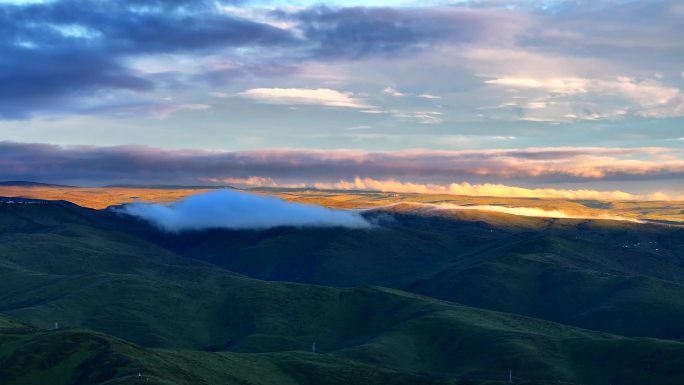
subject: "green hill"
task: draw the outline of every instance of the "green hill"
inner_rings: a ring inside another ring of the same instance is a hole
[[[144,228],[133,231],[141,237],[182,255],[209,262],[258,279],[290,281],[340,287],[375,285],[397,288],[481,308],[510,312],[622,335],[680,339],[684,334],[684,263],[684,228],[672,226],[600,220],[531,218],[495,213],[468,211],[449,216],[386,211],[368,214],[380,220],[380,227],[370,230],[312,229],[277,228],[266,231],[230,231],[220,230],[167,234]]]
[[[467,298],[504,298],[497,303],[508,305],[508,296],[528,297],[541,274],[529,266],[556,267],[560,276],[584,266],[589,271],[609,270],[626,274],[642,264],[642,253],[619,260],[573,248],[577,239],[561,236],[569,224],[563,223],[559,232],[537,233],[527,225],[498,228],[484,221],[400,215],[383,223],[377,245],[362,246],[374,234],[364,231],[275,229],[267,232],[232,232],[214,231],[182,234],[173,239],[132,218],[59,203],[0,206],[0,312],[47,330],[57,322],[68,331],[31,331],[24,341],[2,344],[1,373],[14,373],[10,383],[33,383],[24,376],[56,366],[64,381],[101,381],[112,357],[100,362],[97,345],[103,339],[128,355],[120,373],[134,373],[144,360],[157,360],[144,368],[156,368],[155,381],[177,381],[166,376],[206,367],[207,374],[197,374],[197,383],[221,383],[216,378],[226,378],[225,370],[253,375],[261,370],[258,365],[275,365],[280,369],[262,369],[277,375],[272,383],[355,383],[346,378],[372,378],[378,383],[433,381],[434,375],[450,379],[502,380],[511,368],[520,380],[544,383],[560,381],[588,384],[678,384],[684,380],[684,344],[668,340],[626,337],[587,330],[514,314],[542,308],[539,301],[500,313],[382,287],[337,287],[259,280],[234,273],[213,264],[176,254],[173,250],[186,251],[202,245],[198,239],[217,239],[237,250],[248,250],[250,243],[227,242],[232,239],[258,240],[257,245],[279,240],[262,251],[264,259],[254,259],[254,265],[273,260],[289,256],[301,266],[308,261],[312,271],[334,272],[325,262],[336,256],[340,266],[356,266],[361,278],[389,276],[396,264],[394,283],[411,283],[411,275],[402,264],[412,256],[395,245],[393,254],[378,254],[379,262],[369,254],[396,243],[423,239],[425,248],[436,240],[454,249],[453,255],[438,247],[425,252],[430,258],[414,257],[414,291],[445,291],[444,298],[472,287],[474,291],[494,286],[489,297],[471,293]],[[596,277],[588,276],[583,282],[584,295],[602,295],[608,310],[626,310],[603,317],[628,317],[605,324],[611,327],[642,317],[642,326],[678,332],[678,317],[678,292],[672,286],[628,296],[625,287],[593,287]],[[652,290],[655,282],[676,285],[676,275],[666,280],[666,261],[640,275],[631,275]],[[568,284],[553,278],[559,287],[536,291],[549,293],[577,309],[588,309],[576,293],[561,294]],[[299,261],[292,253],[300,247],[275,249],[283,236],[299,246],[307,236],[316,247]],[[456,283],[447,274],[462,272],[477,279],[476,269],[481,269],[482,285]],[[36,346],[40,351],[73,352],[61,359],[26,353]],[[613,227],[590,229],[584,240],[592,244]],[[663,313],[645,313],[649,308],[632,307],[632,315],[626,313],[630,306],[643,306],[648,300],[663,306]],[[670,227],[653,227],[650,231],[661,234],[660,242],[670,242]],[[4,319],[14,336],[26,327]],[[671,310],[657,300],[665,294],[673,301]],[[505,270],[527,260],[517,275]],[[306,354],[314,342],[322,355]],[[115,336],[144,347],[139,348],[100,333]],[[612,292],[622,293],[625,303],[618,302]],[[341,238],[358,248],[342,248]],[[262,383],[248,378],[235,383]],[[99,333],[86,332],[70,328],[87,328]],[[340,268],[339,274],[353,275],[350,271]],[[501,274],[495,274],[497,265],[503,266]],[[335,250],[330,255],[315,250]],[[569,275],[568,282],[581,276]]]
[[[456,266],[444,270],[432,276],[415,282],[404,289],[472,306],[532,316],[596,330],[601,330],[628,336],[651,336],[663,338],[680,339],[684,336],[684,309],[679,305],[684,298],[684,287],[681,282],[657,278],[644,274],[625,272],[634,261],[626,261],[631,257],[640,258],[628,251],[611,255],[598,246],[595,250],[561,239],[539,235],[523,236],[517,244],[497,250],[496,257],[475,266],[463,268]],[[654,266],[658,263],[652,259]]]
[[[215,353],[180,350],[146,349],[117,338],[92,331],[71,329],[50,331],[35,329],[0,316],[0,383],[8,385],[31,384],[48,384],[56,385],[123,384],[182,385],[187,384],[236,385],[251,384],[255,385],[320,384],[322,379],[327,384],[374,385],[394,384],[419,385],[447,385],[449,380],[406,374],[380,369],[343,358],[303,352],[288,352],[264,354]]]

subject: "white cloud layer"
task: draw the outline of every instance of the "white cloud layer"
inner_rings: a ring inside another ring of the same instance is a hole
[[[397,97],[405,96],[406,94],[402,92],[401,92],[396,89],[392,87],[385,87],[387,88],[383,89],[383,93],[386,94]]]
[[[314,89],[304,88],[254,88],[238,93],[242,97],[258,101],[263,103],[278,104],[293,104],[314,105],[358,109],[372,109],[375,107],[370,105],[364,100],[355,96],[352,92],[344,92],[327,88],[318,88]]]
[[[488,183],[484,184],[473,184],[466,182],[445,185],[435,184],[424,184],[391,180],[377,180],[369,178],[358,178],[350,182],[343,181],[329,184],[316,182],[315,187],[323,189],[364,189],[388,192],[415,193],[442,194],[448,194],[470,196],[487,196],[510,197],[576,199],[631,200],[644,199],[645,197],[621,191],[604,191],[584,189],[580,190],[575,190],[544,188],[537,188],[533,189],[515,186]]]
[[[564,199],[582,199],[615,201],[646,200],[683,200],[684,196],[673,196],[660,192],[656,192],[649,194],[635,194],[618,190],[609,191],[586,189],[527,188],[523,187],[492,183],[472,184],[468,182],[445,184],[419,183],[394,180],[379,180],[371,178],[356,178],[350,181],[303,183],[280,183],[272,178],[250,177],[248,178],[227,178],[220,180],[209,180],[213,183],[220,182],[236,185],[256,187],[313,188],[324,190],[364,190],[401,193],[434,194],[443,194],[467,196],[481,196],[527,198]]]
[[[185,198],[170,205],[147,203],[136,203],[125,205],[120,211],[148,221],[162,229],[171,232],[222,228],[227,229],[265,229],[284,226],[301,227],[341,227],[357,229],[364,229],[372,227],[359,213],[288,202],[278,198],[256,195],[232,190],[222,189]]]
[[[521,120],[548,122],[568,122],[582,120],[613,120],[627,117],[658,118],[674,117],[684,115],[684,93],[676,87],[664,84],[661,80],[620,76],[610,79],[571,77],[549,77],[506,76],[484,81],[488,85],[502,88],[515,94],[515,99],[504,103],[499,107],[524,111]]]

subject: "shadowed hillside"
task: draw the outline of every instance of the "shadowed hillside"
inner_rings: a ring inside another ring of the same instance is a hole
[[[48,383],[56,385],[79,384],[158,384],[162,385],[187,384],[235,385],[242,384],[267,385],[294,384],[318,384],[321,378],[329,384],[378,384],[445,385],[452,382],[445,379],[429,378],[383,370],[346,359],[304,352],[289,352],[265,354],[214,353],[183,350],[145,349],[120,339],[100,333],[73,329],[48,331],[36,329],[16,322],[0,315],[0,382],[7,385]]]
[[[558,315],[565,323],[581,323],[562,312],[554,313],[541,305],[559,301],[589,314],[595,303],[573,302],[576,297],[557,279],[558,287],[542,290],[535,286],[545,276],[522,262],[559,270],[558,275],[571,274],[568,283],[582,275],[571,275],[591,271],[582,283],[588,296],[602,294],[607,308],[622,317],[631,316],[618,311],[646,305],[647,302],[658,304],[664,292],[672,303],[662,303],[662,313],[642,322],[638,332],[646,334],[657,329],[677,334],[681,322],[676,301],[681,301],[676,287],[679,277],[670,267],[677,258],[634,248],[627,259],[603,254],[612,246],[605,243],[593,254],[572,245],[592,245],[612,232],[636,231],[640,225],[607,222],[525,220],[519,223],[486,221],[475,212],[466,218],[431,217],[409,213],[370,213],[379,218],[379,228],[368,230],[276,228],[268,231],[217,231],[179,233],[171,237],[130,216],[86,209],[64,202],[49,202],[44,204],[0,204],[0,312],[42,328],[51,328],[57,321],[61,327],[86,328],[127,340],[147,348],[192,349],[206,353],[155,351],[149,354],[139,348],[128,351],[149,359],[159,354],[158,373],[164,373],[164,366],[193,367],[188,362],[201,362],[209,372],[224,357],[235,357],[235,368],[249,368],[255,360],[239,361],[241,355],[212,355],[206,351],[257,354],[269,365],[285,359],[293,383],[312,383],[311,373],[321,373],[326,379],[338,376],[327,371],[332,366],[354,377],[358,369],[380,382],[401,383],[405,377],[378,369],[449,378],[500,379],[510,368],[522,380],[545,382],[559,380],[585,384],[622,383],[681,383],[684,365],[684,344],[658,339],[620,337],[513,314],[549,311],[539,317],[552,319]],[[214,265],[223,258],[284,275],[260,278],[298,280],[326,279],[329,286],[386,284],[456,301],[491,301],[478,307],[510,306],[512,299],[546,292],[553,299],[517,304],[504,314],[382,287],[328,287],[303,283],[269,282],[240,275]],[[82,341],[90,341],[92,334],[72,331],[39,333],[26,338],[47,338],[46,346],[70,345],[69,351],[80,352],[65,366],[69,376],[80,375],[77,368],[93,352],[81,346]],[[678,228],[649,225],[641,235],[645,239],[659,234],[659,242],[676,242]],[[608,276],[630,276],[644,286],[591,287]],[[482,292],[467,294],[466,278],[450,279],[447,274],[462,274],[483,282]],[[491,265],[522,266],[520,275],[505,271],[499,276]],[[84,376],[100,376],[101,363],[84,371]],[[325,356],[281,352],[308,351],[315,342],[317,351]],[[97,346],[106,336],[92,337],[96,342],[83,342],[83,346]],[[651,257],[653,268],[642,268],[642,258]],[[214,249],[214,258],[197,259]],[[645,315],[633,311],[630,321]],[[563,235],[573,227],[578,233]],[[671,284],[656,292],[657,285]],[[487,293],[484,288],[502,286]],[[620,322],[606,323],[608,329]]]
[[[379,226],[370,230],[276,228],[264,231],[238,231],[214,230],[169,234],[141,226],[131,230],[142,237],[185,256],[203,260],[255,278],[347,287],[370,284],[398,288],[477,307],[516,313],[623,335],[681,339],[684,333],[684,309],[679,305],[684,299],[684,229],[680,227],[604,220],[535,218],[472,210],[434,213],[415,212],[398,207],[370,212],[365,215]]]

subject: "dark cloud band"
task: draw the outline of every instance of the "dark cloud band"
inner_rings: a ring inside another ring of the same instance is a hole
[[[670,150],[655,148],[562,148],[510,150],[433,151],[423,150],[388,152],[301,150],[270,150],[235,152],[195,150],[175,150],[137,146],[95,147],[91,146],[65,147],[55,145],[8,142],[0,142],[0,179],[9,180],[23,179],[53,182],[77,182],[89,184],[103,184],[120,182],[145,183],[185,183],[196,184],[203,181],[212,181],[216,183],[237,178],[273,178],[280,181],[309,182],[352,180],[357,177],[365,178],[434,181],[482,180],[539,183],[551,183],[557,181],[590,181],[680,179],[684,174],[684,161]]]

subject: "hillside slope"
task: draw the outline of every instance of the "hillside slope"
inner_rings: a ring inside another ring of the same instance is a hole
[[[393,384],[402,385],[447,385],[451,381],[388,371],[341,358],[302,352],[289,352],[265,354],[212,353],[180,350],[145,349],[115,337],[86,330],[38,330],[0,315],[0,383],[8,385],[29,384],[78,385],[116,384],[182,385],[186,384],[237,385],[247,384],[258,385],[314,385],[323,380],[326,384],[375,385]]]
[[[585,384],[622,383],[676,384],[684,380],[684,343],[654,339],[629,338],[589,331],[518,315],[483,310],[392,289],[377,287],[339,288],[296,283],[270,282],[242,276],[208,263],[181,256],[133,235],[146,225],[113,215],[67,204],[17,205],[0,211],[0,311],[43,328],[51,328],[56,321],[63,327],[83,327],[123,338],[148,348],[173,348],[263,354],[310,350],[313,343],[330,358],[350,360],[383,369],[459,378],[498,378],[512,368],[520,379],[544,382],[559,380]],[[481,233],[482,223],[471,229],[474,237]],[[200,356],[199,361],[212,360],[217,356]],[[496,261],[497,255],[483,257],[487,261]],[[301,373],[312,373],[307,365]]]
[[[132,233],[182,255],[209,262],[233,271],[260,279],[289,281],[340,287],[375,285],[397,288],[476,307],[516,313],[623,335],[681,339],[684,333],[684,261],[684,229],[673,226],[602,220],[534,218],[471,210],[440,214],[386,209],[366,214],[380,223],[375,229],[366,230],[276,228],[265,231],[239,231],[215,230],[169,234],[142,226],[129,228]]]

